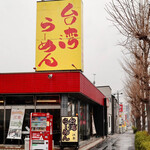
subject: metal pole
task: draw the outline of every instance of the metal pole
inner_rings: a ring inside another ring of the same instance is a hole
[[[6,128],[6,106],[5,108],[6,104],[6,100],[4,96],[3,98],[4,104],[4,125],[3,138],[3,144],[5,144],[5,138],[6,132],[5,134]]]
[[[37,96],[33,95],[34,107],[34,112],[36,112],[36,97]]]
[[[119,103],[119,92],[117,90],[117,95],[118,105]]]
[[[95,83],[95,75],[97,74],[92,74],[94,75],[94,79],[93,83],[95,86],[96,81]]]
[[[78,113],[78,146],[79,148],[80,138],[80,118],[81,120],[80,111],[80,102],[79,99],[77,105],[78,103],[78,111],[77,109]]]

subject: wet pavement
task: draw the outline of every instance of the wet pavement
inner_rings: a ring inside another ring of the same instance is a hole
[[[122,134],[118,134],[110,135],[108,136],[107,140],[106,140],[103,142],[99,144],[95,147],[90,150],[135,150],[134,144],[134,140],[135,136],[133,133],[132,129],[128,129],[128,131],[126,131],[126,132]]]
[[[97,140],[96,139],[90,140],[91,144],[97,145],[95,146],[89,146],[94,148],[89,148],[88,145],[83,146],[80,147],[79,150],[135,150],[134,145],[134,139],[135,135],[133,133],[132,129],[127,129],[129,130],[122,134],[107,135],[109,136],[105,139],[101,139],[101,138]],[[15,147],[15,148],[9,146],[5,146],[5,148],[1,146],[0,145],[0,150],[25,150],[20,148]],[[54,150],[58,150],[61,148],[54,148]],[[66,150],[71,150],[70,148],[66,148]],[[94,143],[95,141],[96,143],[96,144]]]
[[[112,148],[112,150],[135,150],[134,142],[135,134],[132,133],[134,132],[130,129],[123,134],[119,134],[118,140],[115,142]]]

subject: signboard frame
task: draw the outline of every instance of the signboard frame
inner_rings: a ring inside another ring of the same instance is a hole
[[[82,36],[83,38],[82,25],[82,0],[68,0],[64,1],[53,1],[37,2],[37,15],[36,38],[36,61],[35,65],[36,67],[36,71],[52,71],[57,70],[61,71],[62,70],[76,70],[83,71],[83,43]]]
[[[61,116],[61,146],[60,144],[61,148],[68,146],[67,147],[69,146],[72,147],[76,147],[78,150],[79,144],[79,117],[77,116]],[[76,119],[76,123],[77,127],[76,125],[77,129],[76,134],[77,134],[76,138],[77,138],[76,142],[74,141],[65,141],[62,139],[63,133],[63,128],[64,130],[63,125],[63,120],[64,118],[68,119],[68,121],[72,118]]]

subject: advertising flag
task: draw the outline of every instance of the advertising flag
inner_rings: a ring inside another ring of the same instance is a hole
[[[10,121],[9,128],[7,136],[7,139],[21,139],[22,131],[23,120],[24,116],[25,108],[21,108],[23,107],[19,108],[12,108],[11,111],[11,117]]]

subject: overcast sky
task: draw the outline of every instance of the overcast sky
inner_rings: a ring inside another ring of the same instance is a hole
[[[95,75],[96,86],[102,86],[109,85],[114,93],[119,90],[123,89],[124,72],[121,67],[119,63],[122,59],[122,48],[117,45],[117,44],[121,37],[118,31],[113,27],[111,22],[107,18],[109,17],[107,13],[104,8],[107,2],[107,5],[111,0],[83,0],[83,29],[84,37],[83,35],[84,49],[84,74],[92,83],[94,79],[94,73]],[[0,6],[0,73],[17,72],[34,72],[33,67],[35,66],[35,62],[36,26],[36,0],[2,0]]]

